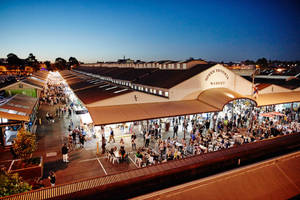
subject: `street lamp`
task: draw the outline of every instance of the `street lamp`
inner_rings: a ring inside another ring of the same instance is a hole
[[[260,68],[256,68],[252,74],[252,96],[254,96],[255,88],[254,81],[256,73],[259,69]]]

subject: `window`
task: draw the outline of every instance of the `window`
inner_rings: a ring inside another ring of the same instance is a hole
[[[156,94],[156,90],[154,88],[153,93]]]
[[[167,92],[165,92],[165,96],[168,97],[169,95],[169,93]]]
[[[148,92],[148,88],[145,88],[145,91]]]
[[[177,65],[177,69],[180,69],[180,64],[178,63]]]
[[[162,95],[162,91],[160,89],[159,91],[159,95]]]
[[[150,89],[150,93],[152,93],[152,91],[154,90]]]
[[[186,63],[183,64],[183,69],[186,69]]]

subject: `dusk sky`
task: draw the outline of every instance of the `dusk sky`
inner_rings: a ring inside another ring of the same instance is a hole
[[[107,1],[67,0],[54,1],[14,0],[0,0],[0,58],[6,58],[8,53],[14,53],[21,58],[26,58],[31,52],[40,60],[49,60],[54,61],[58,56],[67,59],[72,55],[82,62],[112,61],[126,56],[133,59],[140,59],[145,61],[166,59],[181,60],[191,57],[217,61],[239,61],[247,59],[255,60],[262,57],[269,59],[292,60],[300,60],[300,3],[296,0],[290,0],[258,1],[254,0],[244,1],[199,1],[181,1],[138,0],[134,1],[120,0]]]

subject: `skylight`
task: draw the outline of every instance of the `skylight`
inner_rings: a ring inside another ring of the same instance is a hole
[[[111,85],[109,84],[104,84],[106,85],[102,85],[97,88],[103,88]]]
[[[17,107],[27,109],[29,109],[29,106],[22,105],[10,103],[8,103],[6,104],[14,107]]]
[[[17,112],[19,111],[12,110],[1,108],[0,107],[0,111],[11,114],[15,114],[24,116],[27,114],[23,112]]]
[[[119,90],[114,92],[115,94],[123,92],[129,90],[125,88],[126,89]]]
[[[104,90],[111,90],[117,88],[117,86],[112,86],[114,87],[107,88]]]

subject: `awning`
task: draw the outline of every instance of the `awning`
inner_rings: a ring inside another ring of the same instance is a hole
[[[93,107],[87,107],[88,110],[92,118],[95,125],[101,125],[117,123],[135,121],[150,119],[160,118],[174,116],[202,113],[213,112],[218,111],[218,109],[210,105],[200,101],[196,100],[188,100],[184,101],[163,102],[153,103],[136,104],[122,105],[113,106]]]
[[[231,101],[237,99],[249,98],[239,94],[235,92],[225,88],[213,88],[202,92],[198,97],[198,99],[192,100],[177,101],[165,102],[149,103],[137,104],[117,105],[113,106],[91,107],[87,107],[95,125],[100,125],[142,120],[176,116],[194,114],[212,112],[221,111],[226,104]]]
[[[300,102],[300,91],[294,91],[290,92],[273,93],[261,94],[258,93],[257,99],[256,97],[255,101],[256,101],[258,105],[256,106],[263,106],[280,104],[296,102]]]
[[[213,88],[204,91],[198,96],[198,100],[205,102],[211,105],[220,110],[223,110],[223,107],[228,103],[236,99],[249,99],[255,102],[256,101],[246,96],[244,96],[238,93],[226,88]]]
[[[5,112],[1,112],[0,110],[0,118],[5,118],[11,120],[24,121],[29,122],[29,116],[27,115],[23,116],[25,115],[12,114]]]
[[[5,118],[11,120],[25,121],[29,121],[30,119],[30,115],[31,115],[36,104],[38,99],[36,98],[31,97],[19,94],[16,95],[10,99],[5,103],[0,106],[0,118]]]

